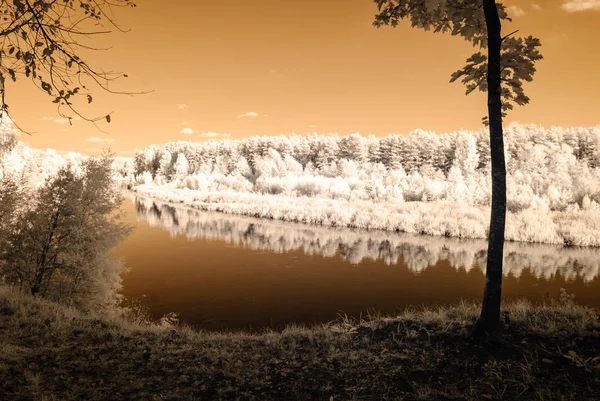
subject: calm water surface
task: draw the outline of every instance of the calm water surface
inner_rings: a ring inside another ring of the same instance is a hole
[[[124,258],[128,271],[123,277],[123,292],[128,302],[141,302],[156,320],[170,312],[178,313],[180,320],[200,328],[212,330],[279,328],[291,323],[316,323],[334,320],[341,314],[358,317],[374,310],[389,314],[410,306],[443,305],[463,299],[480,299],[483,290],[486,242],[368,231],[316,227],[200,211],[140,197],[124,201],[123,209],[129,223],[135,226],[133,233],[115,251],[116,256]],[[505,299],[526,298],[536,302],[559,297],[561,287],[575,295],[577,302],[598,307],[600,303],[600,249],[563,247],[510,243],[506,246],[504,292]]]

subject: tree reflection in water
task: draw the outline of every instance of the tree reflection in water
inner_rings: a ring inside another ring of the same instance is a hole
[[[203,211],[131,195],[136,208],[138,221],[147,221],[150,226],[159,227],[170,232],[171,236],[182,235],[190,239],[219,240],[256,250],[280,253],[302,250],[305,254],[332,257],[338,255],[343,259],[353,264],[358,264],[367,259],[382,260],[389,265],[397,265],[400,259],[412,272],[419,273],[443,259],[456,269],[480,269],[485,266],[487,243],[483,240],[473,240],[395,233],[314,226]],[[591,282],[600,273],[600,248],[563,247],[551,245],[510,242],[505,245],[504,274],[519,277],[526,270],[535,277],[549,279],[559,274],[567,280],[581,279],[585,282]]]

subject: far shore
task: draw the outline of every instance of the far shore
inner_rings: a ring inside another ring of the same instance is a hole
[[[217,191],[209,192],[180,187],[175,182],[166,185],[145,184],[130,186],[130,190],[142,196],[184,205],[200,210],[322,226],[343,227],[473,239],[486,239],[489,225],[489,207],[476,206],[446,201],[424,202],[378,202],[359,200],[354,201],[251,193],[247,192]],[[554,211],[527,209],[520,212],[508,212],[505,239],[509,241],[587,247],[600,247],[600,210]]]

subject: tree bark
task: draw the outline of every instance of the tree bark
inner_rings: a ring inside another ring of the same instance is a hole
[[[481,314],[475,325],[474,330],[476,334],[492,334],[500,330],[500,313],[502,286],[503,255],[506,213],[506,169],[505,162],[502,117],[501,88],[501,25],[497,7],[495,0],[483,0],[483,4],[488,36],[488,113],[489,121],[492,189],[491,213],[488,244],[488,250],[486,272],[486,279]]]
[[[36,277],[34,282],[30,289],[33,296],[37,295],[40,290],[45,277],[46,272],[48,271],[47,266],[47,255],[50,249],[55,232],[58,225],[58,220],[60,216],[60,211],[56,211],[52,218],[52,222],[49,235],[47,240],[42,249],[42,253],[39,258],[36,265],[37,271]]]

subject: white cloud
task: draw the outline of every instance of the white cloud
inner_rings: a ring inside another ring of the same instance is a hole
[[[531,5],[531,8],[534,10],[539,11],[543,9],[541,5],[537,4],[535,4],[535,3]]]
[[[63,117],[57,118],[59,117],[42,117],[41,120],[44,121],[51,121],[57,124],[69,124],[69,118]],[[78,116],[77,116],[70,118],[71,122],[71,123],[77,121],[81,120],[82,118]]]
[[[521,7],[512,5],[507,7],[509,16],[513,16],[518,17],[525,15],[525,12]]]
[[[103,144],[112,143],[116,142],[115,141],[115,139],[111,138],[91,137],[86,140],[88,142]]]
[[[184,127],[180,132],[180,134],[189,135],[193,135],[196,131],[191,128],[187,127]]]
[[[243,114],[242,114],[238,116],[238,118],[249,117],[257,117],[258,115],[258,113],[254,112],[248,112]]]
[[[200,133],[200,137],[210,138],[225,137],[229,137],[232,135],[229,133],[225,133],[221,134],[214,132],[205,132],[201,134]]]
[[[506,126],[509,127],[516,127],[525,126],[518,120],[513,120]]]
[[[600,11],[600,0],[563,0],[562,8],[568,12],[595,11]]]
[[[190,107],[186,104],[182,103],[181,104],[177,104],[177,108],[180,110],[183,110],[188,108]]]

